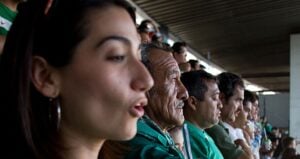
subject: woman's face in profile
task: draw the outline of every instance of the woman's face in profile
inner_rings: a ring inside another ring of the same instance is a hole
[[[74,55],[70,64],[59,71],[61,81],[60,86],[60,93],[62,105],[62,115],[61,128],[63,132],[67,132],[73,135],[85,136],[89,139],[96,138],[120,140],[131,139],[136,133],[136,127],[137,119],[144,114],[143,106],[147,104],[145,93],[153,85],[153,81],[149,73],[140,61],[140,40],[134,24],[127,11],[119,7],[111,6],[112,7],[90,10],[85,19],[87,33],[85,37],[75,49]]]

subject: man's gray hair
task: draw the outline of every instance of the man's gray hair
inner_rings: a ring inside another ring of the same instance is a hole
[[[143,44],[141,48],[141,58],[142,62],[151,73],[151,70],[149,57],[150,51],[153,49],[158,49],[163,50],[167,52],[172,52],[172,49],[169,44],[160,42],[153,42],[151,43]]]

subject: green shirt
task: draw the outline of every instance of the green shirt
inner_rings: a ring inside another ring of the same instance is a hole
[[[125,159],[184,159],[184,157],[180,150],[176,148],[175,144],[173,140],[167,132],[165,133],[150,119],[146,116],[143,116],[142,118],[138,120],[137,129],[138,127],[137,134],[132,140],[126,142],[127,146],[128,144],[130,149],[125,155]]]
[[[17,14],[17,13],[11,10],[6,6],[2,3],[0,1],[0,35],[5,35],[3,36],[7,35],[8,32]]]
[[[213,139],[215,143],[221,152],[224,158],[227,159],[236,159],[238,158],[242,155],[243,151],[242,149],[241,149],[233,143],[229,135],[221,121],[220,120],[219,124],[205,130]]]
[[[187,125],[187,126],[190,137],[190,142],[192,153],[194,159],[223,159],[223,157],[220,151],[215,144],[212,138],[203,130],[197,127],[193,124],[187,121],[185,122]]]

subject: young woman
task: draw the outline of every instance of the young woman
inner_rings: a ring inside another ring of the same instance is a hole
[[[148,103],[144,93],[154,84],[152,78],[140,61],[140,39],[135,27],[135,18],[133,10],[124,0],[28,0],[20,5],[18,14],[8,35],[0,65],[0,82],[1,130],[4,148],[1,149],[1,156],[8,155],[7,158],[32,158],[45,159],[50,158],[77,159],[96,159],[105,139],[118,140],[129,140],[136,134],[136,123],[138,118],[142,116],[144,112],[143,107]]]

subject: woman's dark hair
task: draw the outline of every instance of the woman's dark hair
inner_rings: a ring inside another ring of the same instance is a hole
[[[45,9],[49,0],[28,0],[27,2],[21,3],[18,7],[18,14],[7,37],[6,42],[0,64],[0,96],[2,136],[5,140],[1,140],[4,147],[1,155],[9,152],[9,158],[60,158],[59,152],[62,148],[57,137],[57,131],[52,129],[49,119],[49,99],[38,92],[33,85],[31,81],[31,64],[33,55],[42,57],[52,66],[58,68],[68,65],[72,59],[76,47],[85,37],[89,31],[87,17],[89,12],[94,9],[104,9],[113,6],[124,8],[130,15],[135,24],[135,15],[134,10],[125,0],[54,0],[48,12]]]

